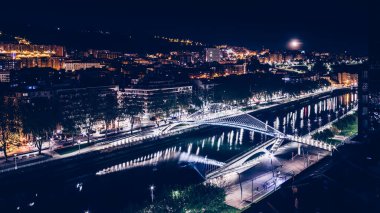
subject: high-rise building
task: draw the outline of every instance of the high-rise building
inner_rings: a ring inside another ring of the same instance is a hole
[[[0,55],[0,71],[17,70],[21,69],[20,68],[20,61],[18,60],[12,59],[11,57],[3,55]]]
[[[9,83],[10,81],[10,71],[0,71],[0,83]]]
[[[380,17],[374,17],[374,12],[370,18],[369,57],[368,63],[368,67],[364,69],[361,73],[359,77],[359,134],[363,141],[369,142],[376,147],[380,149],[380,33],[377,28],[378,24],[380,21]]]
[[[63,66],[66,71],[74,71],[83,69],[96,68],[100,68],[104,67],[98,62],[91,62],[73,61],[66,61]]]
[[[205,48],[205,62],[219,62],[221,60],[222,54],[220,49],[216,48]]]

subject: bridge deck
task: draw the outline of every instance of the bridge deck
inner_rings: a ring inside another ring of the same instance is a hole
[[[224,166],[217,169],[213,171],[208,174],[206,174],[206,179],[209,179],[218,177],[232,172],[237,171],[248,166],[248,164],[244,164],[248,159],[257,153],[262,152],[268,152],[265,148],[275,143],[279,140],[283,140],[284,139],[275,138],[270,140],[269,140],[257,146],[251,148],[247,151],[234,157],[234,158],[227,162]]]

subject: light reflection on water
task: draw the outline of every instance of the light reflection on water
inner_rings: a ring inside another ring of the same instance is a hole
[[[149,156],[157,156],[165,153],[165,158],[156,158],[155,164],[168,160],[175,161],[182,164],[183,162],[178,162],[178,155],[182,153],[175,150],[186,150],[187,155],[192,155],[206,157],[210,160],[214,160],[221,163],[232,157],[242,151],[258,143],[266,141],[269,137],[268,136],[242,129],[235,129],[220,127],[211,127],[210,129],[223,130],[214,135],[204,136],[199,138],[195,137],[179,138],[178,143],[174,146],[151,153],[144,156],[142,158],[149,158]],[[349,93],[341,96],[326,99],[295,109],[284,112],[280,112],[275,115],[268,113],[261,114],[257,117],[282,132],[289,134],[303,135],[325,124],[347,112],[355,105],[351,104],[358,101],[356,93]],[[173,150],[178,154],[174,155],[166,155],[167,150]],[[151,166],[153,163],[139,163],[138,166]],[[117,167],[120,163],[104,169]],[[136,159],[127,161],[127,163],[136,161]],[[258,134],[260,137],[254,137]],[[141,158],[137,158],[138,162]],[[116,172],[119,170],[112,170]],[[135,168],[135,166],[129,168]]]
[[[222,127],[208,127],[200,131],[185,135],[160,141],[163,145],[153,149],[141,151],[132,155],[126,155],[111,162],[105,162],[97,166],[91,174],[78,174],[60,185],[53,181],[41,179],[41,183],[36,182],[23,188],[12,186],[11,193],[2,198],[14,211],[19,204],[21,195],[38,193],[38,200],[32,200],[37,203],[33,208],[40,208],[38,212],[56,211],[58,205],[63,212],[82,212],[86,210],[101,212],[118,212],[130,203],[138,202],[149,198],[148,185],[155,184],[158,190],[165,185],[181,184],[180,185],[193,183],[201,181],[200,174],[214,166],[220,166],[229,159],[249,148],[271,138],[261,134],[241,129]],[[282,132],[289,134],[303,135],[347,112],[354,106],[350,103],[357,102],[357,94],[348,94],[326,99],[310,104],[281,111],[261,113],[254,116]],[[75,187],[79,183],[83,184],[83,189],[80,193]],[[64,200],[65,205],[61,205]]]

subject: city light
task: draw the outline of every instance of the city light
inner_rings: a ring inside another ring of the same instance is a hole
[[[48,212],[54,210],[61,212],[232,212],[236,211],[267,212],[275,208],[281,211],[298,211],[298,199],[302,197],[302,209],[322,209],[329,212],[332,196],[343,213],[347,204],[376,202],[372,194],[364,194],[376,185],[376,175],[368,175],[372,164],[362,163],[363,156],[372,161],[377,159],[368,150],[366,140],[379,129],[371,122],[379,120],[378,104],[371,103],[380,99],[373,82],[373,69],[380,72],[364,45],[366,32],[357,28],[364,23],[362,13],[347,17],[347,10],[339,13],[339,7],[329,2],[317,9],[319,2],[311,7],[287,2],[265,6],[264,1],[224,4],[209,3],[180,5],[161,2],[136,4],[132,2],[113,4],[90,4],[77,1],[75,6],[62,3],[57,6],[48,3],[38,8],[35,2],[24,9],[20,5],[12,6],[2,3],[4,18],[17,14],[17,20],[6,18],[6,27],[0,30],[0,180],[0,206],[1,212],[28,211]],[[344,191],[354,191],[349,187],[360,184],[362,196],[357,202],[340,202],[344,200],[356,201]],[[26,15],[30,12],[60,16],[59,23],[53,18],[42,20],[38,17]],[[347,166],[340,156],[358,166]],[[334,190],[343,184],[348,190]],[[326,194],[340,191],[344,196]],[[348,171],[346,176],[341,174],[342,168]],[[290,208],[288,198],[295,199]],[[270,207],[261,201],[276,205]],[[367,212],[365,208],[352,208]],[[345,17],[343,22],[335,17]],[[312,175],[319,172],[317,179]]]
[[[300,40],[298,39],[293,39],[289,41],[288,44],[288,48],[292,50],[299,50],[301,48],[302,44]]]

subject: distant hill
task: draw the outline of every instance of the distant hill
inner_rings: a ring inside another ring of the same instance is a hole
[[[141,33],[131,34],[119,33],[115,33],[97,30],[98,31],[82,30],[69,30],[53,28],[24,27],[26,28],[18,28],[17,31],[11,31],[12,34],[23,37],[35,44],[53,44],[62,45],[70,49],[86,50],[87,49],[107,49],[115,51],[123,51],[135,53],[152,53],[159,52],[164,53],[176,50],[183,50],[196,51],[204,48],[203,47],[197,46],[189,46],[179,43],[172,43],[166,40],[155,38],[154,35],[149,35]],[[14,39],[10,36],[0,36],[2,40],[4,38],[3,42],[14,42]]]

